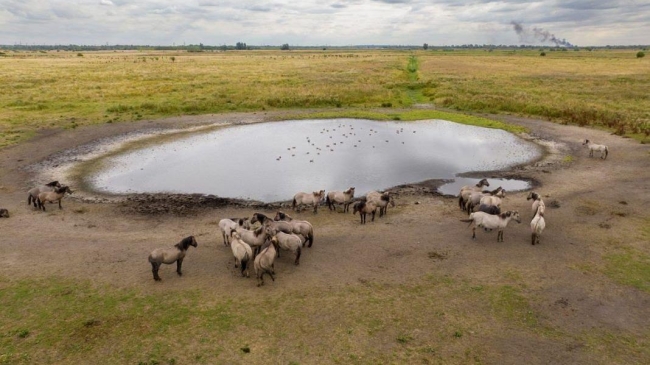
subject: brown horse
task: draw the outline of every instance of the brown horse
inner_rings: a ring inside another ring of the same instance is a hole
[[[177,263],[177,275],[182,276],[181,268],[183,260],[190,245],[191,246],[197,247],[198,243],[193,236],[188,236],[172,247],[168,248],[160,248],[153,250],[149,256],[148,261],[151,263],[154,280],[160,281],[161,279],[158,274],[159,269],[162,264],[171,264],[175,262]]]

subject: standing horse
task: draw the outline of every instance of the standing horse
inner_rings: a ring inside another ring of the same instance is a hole
[[[361,224],[366,224],[366,214],[372,214],[372,222],[374,222],[377,206],[373,202],[367,201],[359,201],[354,204],[353,209],[353,214],[356,214],[358,211],[360,215]]]
[[[37,202],[39,194],[43,192],[49,192],[54,191],[55,188],[60,188],[61,184],[57,181],[53,181],[44,185],[33,188],[28,191],[28,205],[34,204],[32,205],[36,208],[38,208]]]
[[[239,228],[250,229],[250,225],[249,218],[233,218],[227,219],[227,218],[219,221],[219,227],[222,234],[223,241],[225,246],[228,246],[230,243],[230,238],[231,232]]]
[[[531,245],[540,244],[540,237],[542,233],[545,228],[545,224],[544,213],[545,207],[541,204],[537,209],[536,213],[530,224],[532,234],[531,239]]]
[[[307,241],[309,241],[308,247],[312,246],[314,240],[314,236],[313,227],[311,223],[307,221],[301,220],[296,220],[284,213],[279,210],[274,218],[275,221],[284,221],[289,222],[292,228],[292,233],[300,235],[304,237],[303,248]]]
[[[259,255],[258,254],[254,261],[254,266],[258,282],[257,287],[264,285],[264,281],[263,278],[264,274],[268,274],[274,282],[274,261],[278,251],[279,250],[277,237],[273,236],[268,246],[264,247]]]
[[[593,157],[594,156],[594,152],[599,152],[600,154],[600,158],[602,159],[606,159],[608,155],[608,147],[605,145],[595,144],[586,139],[582,144],[583,146],[587,146],[589,150],[589,157]]]
[[[254,213],[250,221],[252,225],[257,222],[263,225],[270,225],[275,228],[276,228],[280,231],[287,233],[292,233],[293,229],[289,222],[281,221],[275,221],[261,213]]]
[[[336,209],[335,204],[343,204],[343,211],[344,213],[349,211],[349,207],[354,197],[355,187],[351,187],[347,190],[342,192],[338,191],[331,191],[327,194],[326,203],[331,211]]]
[[[66,193],[72,194],[74,192],[67,186],[63,185],[62,187],[54,188],[54,191],[47,192],[43,192],[39,193],[37,201],[38,207],[45,211],[45,207],[44,203],[46,202],[53,203],[58,202],[59,209],[62,209],[61,201],[65,194]]]
[[[318,192],[308,193],[300,192],[294,195],[293,202],[293,206],[292,204],[293,209],[299,212],[302,205],[313,205],[313,211],[316,215],[318,207],[318,205],[324,200],[325,196],[325,190],[321,190]]]
[[[483,212],[475,212],[470,214],[469,219],[462,219],[461,222],[469,222],[471,227],[473,223],[473,234],[472,239],[475,239],[475,231],[477,226],[484,229],[487,232],[497,228],[498,232],[497,237],[497,242],[503,242],[503,231],[509,221],[513,219],[519,223],[522,223],[518,211],[508,211],[499,215],[493,215]]]
[[[474,192],[481,192],[483,186],[489,186],[489,182],[485,179],[481,179],[476,185],[472,186],[466,185],[468,186],[464,186],[460,189],[459,198],[459,208],[462,210],[466,209],[466,203],[468,199],[470,194]]]
[[[269,236],[277,238],[279,248],[286,250],[292,251],[295,255],[295,259],[294,264],[299,266],[299,261],[301,254],[301,246],[303,246],[302,239],[298,235],[294,234],[288,234],[277,230],[267,226],[265,228]],[[280,256],[278,250],[278,257]]]
[[[545,209],[545,204],[539,194],[535,192],[530,192],[528,196],[527,195],[527,200],[533,200],[532,207],[532,213],[535,214],[540,206],[544,207]]]
[[[153,275],[155,281],[160,281],[161,279],[158,274],[159,269],[162,264],[171,264],[175,262],[177,263],[177,275],[182,276],[181,268],[183,260],[189,247],[192,246],[196,248],[199,245],[193,236],[188,236],[172,247],[170,248],[159,248],[152,251],[147,260],[151,263]]]
[[[379,209],[379,216],[381,217],[387,214],[387,210],[388,206],[395,207],[395,203],[394,201],[388,192],[382,193],[376,191],[372,191],[366,194],[366,200],[375,204]]]
[[[230,246],[234,257],[235,263],[235,268],[238,268],[238,265],[241,266],[241,272],[242,276],[249,277],[248,264],[249,260],[253,259],[253,253],[250,245],[249,245],[241,239],[241,237],[238,232],[232,230],[231,235],[231,242]]]

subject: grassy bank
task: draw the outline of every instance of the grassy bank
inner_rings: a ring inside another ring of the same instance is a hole
[[[148,294],[57,279],[10,282],[5,279],[1,281],[0,301],[5,320],[0,326],[1,364],[63,363],[96,363],[98,359],[107,364],[155,364],[268,362],[297,364],[314,362],[362,364],[379,363],[481,363],[498,358],[485,343],[505,335],[533,337],[546,343],[589,342],[588,350],[597,355],[613,346],[619,346],[621,358],[608,354],[610,360],[639,359],[649,355],[641,342],[621,340],[607,333],[565,334],[553,329],[528,304],[529,300],[521,285],[480,285],[430,275],[418,282],[407,285],[387,285],[368,282],[339,289],[296,293],[222,297],[216,293],[185,291],[174,295]]]
[[[81,125],[120,122],[177,115],[306,108],[402,108],[421,103],[463,111],[518,114],[546,118],[559,122],[599,126],[646,141],[650,132],[650,100],[646,88],[650,81],[650,59],[635,59],[633,50],[549,52],[546,57],[540,57],[537,51],[406,51],[361,50],[357,51],[240,51],[209,53],[149,52],[5,52],[0,59],[0,73],[3,77],[4,92],[0,94],[0,148],[31,137],[40,128],[75,128]]]

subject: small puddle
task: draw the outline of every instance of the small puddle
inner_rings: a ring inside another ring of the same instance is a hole
[[[457,174],[473,171],[491,171],[504,169],[540,158],[542,151],[538,146],[502,130],[483,128],[438,120],[411,122],[382,122],[352,119],[290,121],[236,126],[181,138],[174,141],[125,153],[105,160],[109,167],[93,176],[91,183],[98,190],[110,193],[158,192],[214,194],[221,197],[251,199],[267,202],[290,200],[298,191],[344,190],[351,186],[356,187],[356,195],[360,196],[370,191],[431,179],[454,179]]]
[[[531,188],[531,183],[527,181],[511,179],[491,178],[487,178],[490,186],[485,188],[485,190],[493,190],[500,186],[508,192],[527,190]],[[458,196],[461,187],[469,185],[475,185],[481,180],[477,178],[470,178],[456,177],[453,182],[445,184],[438,188],[438,190],[441,194]]]

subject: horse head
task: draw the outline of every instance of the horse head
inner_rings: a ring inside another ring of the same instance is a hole
[[[280,221],[285,219],[286,218],[286,214],[284,212],[280,211],[278,211],[275,216],[274,219],[274,221]]]

